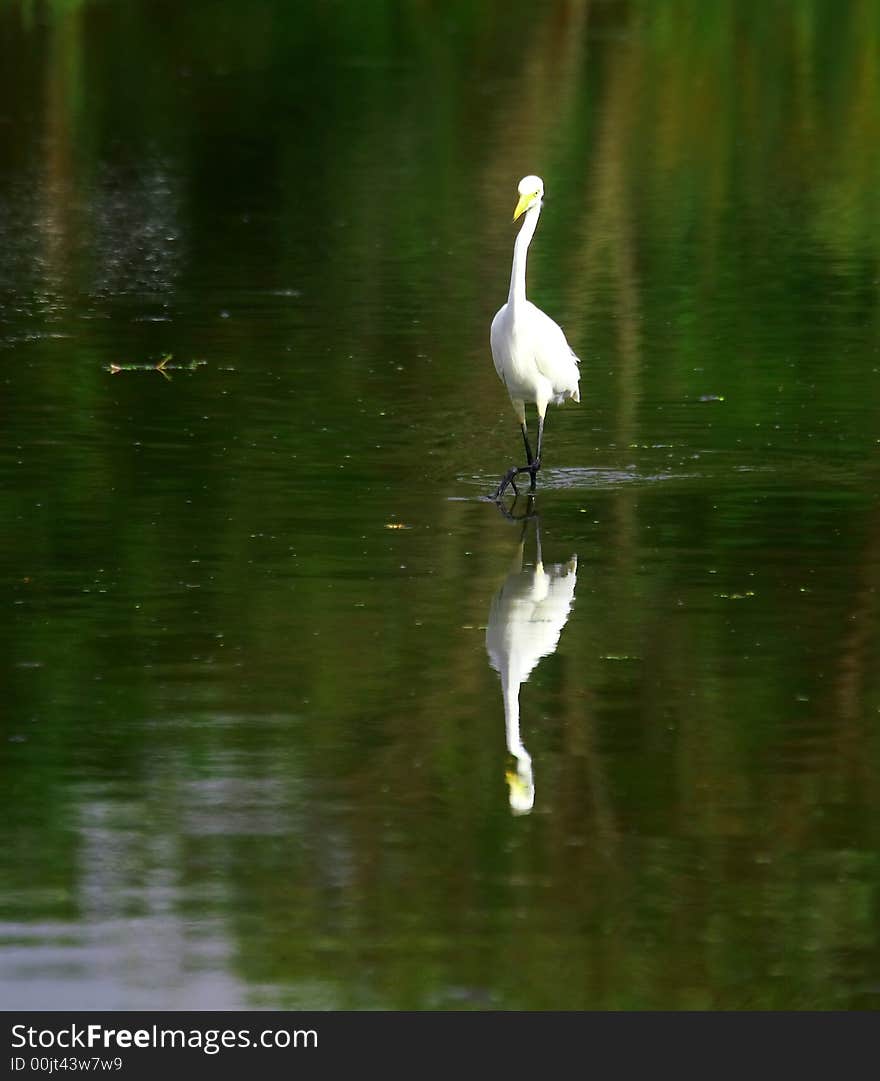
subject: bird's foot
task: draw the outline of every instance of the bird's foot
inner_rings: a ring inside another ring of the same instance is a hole
[[[492,501],[500,502],[507,488],[512,486],[515,497],[519,494],[515,481],[515,477],[521,470],[517,467],[511,467],[501,480],[492,497]]]
[[[530,491],[535,491],[535,474],[540,465],[540,459],[527,465],[522,467],[511,467],[502,479],[491,499],[496,502],[500,501],[508,487],[512,488],[515,496],[519,496],[519,490],[516,484],[515,479],[518,475],[526,473],[530,474]]]

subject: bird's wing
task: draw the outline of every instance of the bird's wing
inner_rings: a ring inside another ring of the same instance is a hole
[[[536,364],[540,373],[550,380],[556,390],[576,390],[579,378],[578,366],[580,361],[567,341],[564,333],[555,321],[534,305],[529,303],[532,340]]]
[[[507,313],[506,303],[496,314],[492,322],[490,332],[490,344],[495,368],[500,378],[504,380],[504,370],[505,359],[509,352],[504,333],[506,325]]]

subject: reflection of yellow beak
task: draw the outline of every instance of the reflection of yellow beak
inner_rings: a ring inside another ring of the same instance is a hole
[[[518,815],[528,814],[532,809],[534,796],[533,791],[515,771],[507,770],[505,774],[505,779],[509,788],[509,804],[512,811]]]
[[[514,222],[532,205],[535,199],[535,193],[521,194],[514,212],[513,219]]]

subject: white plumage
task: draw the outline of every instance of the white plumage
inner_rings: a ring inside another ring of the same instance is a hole
[[[560,635],[572,608],[577,577],[577,556],[573,555],[567,563],[545,567],[542,560],[540,535],[538,531],[536,565],[531,569],[523,568],[524,545],[521,540],[512,568],[492,601],[486,632],[486,646],[491,665],[500,675],[504,702],[507,748],[516,763],[515,769],[507,772],[510,808],[517,814],[529,813],[534,803],[534,785],[531,758],[521,740],[519,694],[521,684],[527,680],[538,661],[556,650]]]
[[[521,179],[518,187],[519,199],[514,214],[514,221],[524,214],[524,221],[515,243],[508,300],[496,314],[491,325],[490,342],[495,368],[507,390],[515,413],[520,423],[528,461],[525,467],[512,467],[501,481],[494,495],[499,500],[509,485],[517,492],[515,477],[520,473],[530,473],[530,490],[534,490],[536,474],[541,464],[544,419],[549,403],[560,404],[569,398],[579,403],[579,361],[568,343],[562,330],[553,320],[526,298],[525,284],[527,253],[540,216],[544,187],[542,179],[531,175]],[[525,417],[526,402],[535,402],[538,414],[537,454],[532,454]]]

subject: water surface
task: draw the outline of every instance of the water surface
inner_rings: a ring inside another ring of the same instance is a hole
[[[0,346],[3,392],[0,815],[0,1001],[21,1008],[617,1009],[876,1008],[880,994],[880,686],[878,682],[880,281],[880,19],[873,3],[560,2],[531,5],[527,33],[505,5],[209,3],[6,3],[0,3]],[[560,322],[582,360],[582,405],[551,410],[537,498],[499,509],[483,499],[522,451],[517,426],[488,354],[488,324],[507,293],[517,179],[530,171],[544,176],[548,198],[529,261],[529,295]]]

